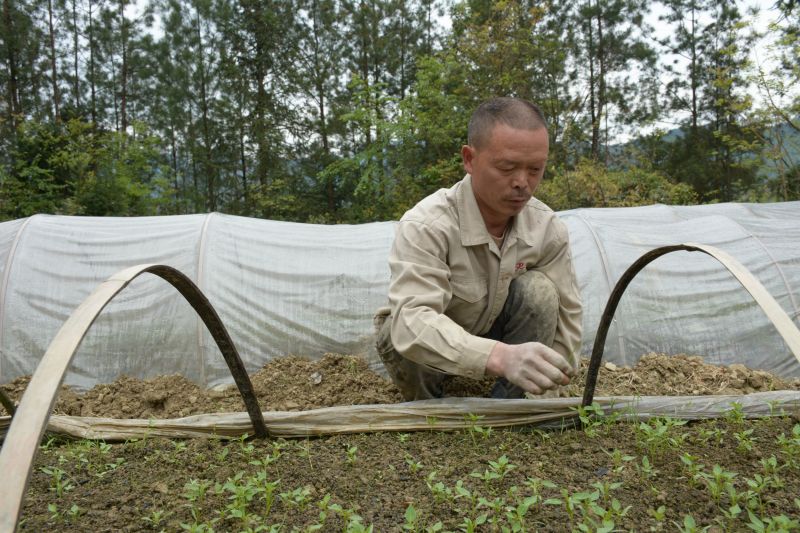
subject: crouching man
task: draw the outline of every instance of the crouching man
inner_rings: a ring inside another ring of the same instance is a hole
[[[390,270],[389,305],[376,314],[377,350],[391,378],[407,400],[438,398],[443,394],[443,381],[454,374],[478,379],[487,375],[498,376],[491,394],[497,398],[522,398],[526,392],[539,395],[568,384],[577,371],[580,342],[581,305],[570,253],[567,229],[549,207],[531,196],[541,182],[548,156],[549,144],[545,120],[538,107],[522,99],[496,98],[479,105],[468,124],[468,144],[460,150],[467,175],[453,187],[437,191],[406,212],[398,224],[389,258]]]

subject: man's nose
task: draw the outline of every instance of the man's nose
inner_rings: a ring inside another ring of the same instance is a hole
[[[528,186],[527,173],[523,170],[519,170],[521,171],[514,172],[512,176],[512,180],[511,184],[513,189],[526,189]]]

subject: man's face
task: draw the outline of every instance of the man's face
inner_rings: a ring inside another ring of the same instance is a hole
[[[518,129],[499,123],[494,126],[485,145],[480,148],[465,145],[462,149],[462,157],[465,170],[472,176],[472,185],[477,202],[487,226],[506,223],[509,218],[521,212],[541,181],[548,156],[549,146],[547,130],[543,127],[534,130]]]

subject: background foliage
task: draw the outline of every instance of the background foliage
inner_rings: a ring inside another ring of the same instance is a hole
[[[490,95],[515,95],[539,102],[548,117],[551,148],[548,176],[537,195],[555,208],[722,201],[774,201],[800,198],[800,4],[790,0],[779,0],[768,9],[769,29],[759,34],[743,6],[727,0],[583,0],[578,2],[458,0],[183,0],[0,0],[0,221],[40,213],[123,216],[218,211],[249,216],[312,222],[361,222],[396,218],[421,198],[462,178],[459,155],[470,110]],[[650,9],[661,14],[654,29]]]

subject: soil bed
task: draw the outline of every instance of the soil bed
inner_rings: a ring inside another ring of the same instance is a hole
[[[339,405],[358,405],[402,402],[402,398],[394,385],[388,380],[369,370],[366,360],[352,356],[328,354],[316,362],[292,355],[272,361],[250,377],[262,409],[266,411],[297,411]],[[66,386],[62,387],[53,412],[57,414],[118,418],[174,418],[202,413],[244,411],[244,405],[236,388],[232,385],[208,391],[179,375],[168,375],[146,380],[122,377],[110,384],[101,384],[82,394]],[[800,390],[800,379],[784,380],[764,371],[749,369],[740,364],[723,367],[705,364],[700,356],[649,354],[642,357],[633,368],[619,367],[609,362],[600,368],[595,396],[642,395],[696,395],[741,394],[777,390]],[[488,397],[493,382],[491,378],[477,381],[457,377],[445,385],[447,396]],[[13,401],[18,402],[29,381],[29,377],[20,377],[3,387]],[[567,396],[582,396],[587,365],[584,359],[580,375],[565,391]]]
[[[528,531],[596,531],[605,525],[621,531],[684,530],[690,521],[722,531],[748,531],[760,525],[784,523],[784,531],[800,530],[800,425],[797,413],[789,412],[767,419],[747,421],[734,409],[723,419],[681,425],[667,418],[639,424],[621,423],[602,417],[585,431],[570,429],[544,432],[528,428],[492,431],[474,420],[470,429],[456,432],[379,433],[300,440],[246,441],[144,439],[118,444],[51,439],[39,450],[19,529],[27,531],[184,531],[362,531],[360,523],[377,531],[516,531],[519,523]],[[396,389],[357,358],[329,355],[315,363],[291,356],[274,362],[252,377],[264,410],[299,410],[334,405],[400,402]],[[800,388],[800,380],[787,381],[736,365],[727,369],[704,364],[698,357],[649,355],[631,370],[607,365],[601,371],[596,395],[732,394]],[[72,415],[165,418],[207,412],[244,410],[235,389],[204,391],[181,377],[169,376],[146,381],[123,378],[81,394],[64,390],[55,411]],[[453,395],[485,395],[491,382],[454,381],[447,390]],[[4,387],[16,401],[27,383],[21,378]],[[578,378],[568,392],[580,396],[583,384]]]

